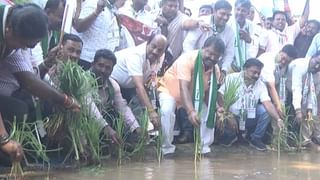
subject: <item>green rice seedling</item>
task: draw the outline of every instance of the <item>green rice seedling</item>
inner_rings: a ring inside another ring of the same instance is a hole
[[[141,118],[138,119],[139,121],[140,126],[142,130],[142,133],[137,144],[135,145],[134,149],[129,155],[129,156],[133,156],[137,154],[139,156],[142,158],[143,156],[144,151],[148,137],[148,127],[149,119],[147,110],[144,110],[142,114]]]
[[[285,109],[284,105],[283,107],[282,105],[283,112],[285,112],[285,118],[283,119],[284,123],[284,127],[281,129],[279,129],[279,131],[274,140],[273,144],[276,144],[277,148],[278,156],[279,159],[281,155],[281,150],[287,150],[291,151],[292,149],[292,148],[288,142],[288,140],[289,140],[293,142],[298,142],[299,140],[299,138],[295,133],[288,130],[289,126],[293,126],[289,123],[289,117],[290,117],[289,113],[289,109]]]
[[[90,147],[90,149],[94,162],[98,162],[99,163],[101,159],[101,154],[100,137],[100,133],[99,128],[100,130],[100,125],[93,119],[89,119],[88,123],[84,124],[87,126],[84,128],[86,131],[86,139],[88,140],[88,144]]]
[[[122,114],[120,114],[119,118],[118,118],[114,121],[114,125],[116,133],[120,140],[120,144],[117,147],[118,164],[119,165],[123,164],[122,163],[122,159],[125,155],[125,152],[124,147],[126,139],[125,128],[124,119]]]
[[[48,162],[48,158],[46,154],[45,147],[34,134],[34,132],[36,128],[35,123],[27,123],[26,120],[26,116],[24,120],[24,121],[20,123],[19,123],[14,119],[13,123],[11,125],[12,130],[11,131],[10,138],[21,144],[23,148],[25,153],[31,152],[35,152],[37,157],[39,157],[43,160],[47,162]],[[10,176],[14,178],[15,179],[19,179],[24,176],[23,168],[22,167],[20,162],[13,162],[10,174]],[[35,129],[31,128],[35,126]],[[28,150],[27,147],[31,147]]]
[[[230,112],[229,111],[230,106],[235,103],[239,98],[238,90],[239,90],[241,84],[239,80],[240,79],[231,79],[233,80],[226,81],[224,94],[223,97],[223,103],[224,101],[223,107],[225,111],[219,118],[220,124],[221,125],[217,127],[219,132],[223,133],[225,122],[234,118],[233,114]]]
[[[162,151],[161,149],[163,140],[162,136],[163,134],[162,135],[162,130],[160,127],[158,131],[158,136],[156,140],[156,149],[157,159],[159,163],[160,163],[163,156]]]
[[[201,143],[200,128],[194,128],[194,162],[196,165],[196,162],[201,160]]]
[[[97,126],[94,122],[95,117],[90,113],[90,103],[91,103],[98,99],[98,88],[96,79],[92,76],[90,72],[84,71],[77,63],[70,61],[58,64],[56,75],[52,77],[53,81],[61,91],[68,95],[73,97],[80,103],[81,107],[81,112],[76,113],[59,108],[56,109],[56,113],[51,118],[47,124],[46,122],[46,127],[48,131],[48,135],[55,136],[59,129],[67,129],[67,135],[69,135],[73,145],[73,150],[75,154],[75,159],[79,160],[81,155],[86,156],[88,149],[93,155],[94,159],[98,159],[100,152],[98,144],[99,138],[97,130]]]

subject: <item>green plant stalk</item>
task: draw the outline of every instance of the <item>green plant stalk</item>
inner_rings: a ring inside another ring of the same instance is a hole
[[[137,154],[142,158],[143,153],[146,143],[146,142],[148,135],[148,131],[147,131],[149,119],[148,118],[148,114],[147,110],[144,110],[142,115],[140,119],[139,117],[139,123],[141,127],[142,131],[142,133],[138,142],[135,146],[134,150],[131,152],[129,156],[133,156],[133,155]]]
[[[195,164],[196,162],[201,160],[201,143],[200,128],[194,128],[194,160]]]
[[[77,144],[74,133],[72,130],[69,130],[71,137],[73,145],[74,148],[73,148],[75,152],[75,160],[77,160],[77,162],[80,158]]]
[[[121,143],[122,144],[118,145],[118,165],[121,165],[122,163],[122,159],[124,155],[124,143],[126,139],[124,133],[124,122],[123,115],[120,114],[120,117],[116,120],[115,124],[115,128],[117,135],[120,139]]]
[[[277,148],[278,155],[278,159],[280,159],[281,152],[280,147],[281,149],[281,140],[282,139],[278,139]],[[283,129],[280,129],[278,135],[279,138],[281,138],[282,130]]]
[[[162,143],[162,139],[163,141],[162,137],[163,133],[162,135],[162,130],[161,128],[157,131],[159,132],[158,137],[156,143],[156,149],[157,159],[160,164],[162,157],[162,149],[161,151]]]
[[[90,123],[87,123],[87,136],[88,142],[91,148],[90,148],[93,154],[93,157],[96,162],[100,162],[101,156],[100,138],[100,131],[97,131],[97,129],[101,129],[100,128],[99,124],[92,119],[89,119]]]

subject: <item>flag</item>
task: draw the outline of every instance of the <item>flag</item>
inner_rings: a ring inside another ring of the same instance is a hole
[[[117,17],[121,25],[127,28],[127,29],[133,38],[135,45],[138,45],[148,40],[149,38],[156,30],[155,28],[152,28],[147,25],[143,24],[143,23],[132,18],[128,16],[121,14],[116,16],[119,16]]]
[[[77,1],[75,0],[67,0],[66,3],[64,12],[63,21],[62,23],[61,32],[70,33],[71,33],[72,26],[72,22],[75,12],[77,5]]]

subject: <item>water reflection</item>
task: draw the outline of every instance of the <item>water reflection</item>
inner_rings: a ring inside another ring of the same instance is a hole
[[[50,179],[66,179],[70,180],[74,179],[109,180],[188,180],[205,180],[222,179],[227,180],[232,179],[249,180],[258,179],[267,180],[271,179],[280,180],[305,179],[309,180],[316,179],[320,176],[320,158],[318,154],[310,152],[294,153],[281,153],[280,158],[279,159],[277,153],[267,152],[262,153],[257,151],[235,152],[222,151],[220,152],[215,152],[215,158],[204,158],[195,166],[192,155],[184,157],[180,157],[172,159],[164,159],[160,164],[156,161],[138,162],[134,162],[126,163],[119,167],[115,164],[108,164],[98,170],[81,169],[81,170],[73,172],[51,172]]]

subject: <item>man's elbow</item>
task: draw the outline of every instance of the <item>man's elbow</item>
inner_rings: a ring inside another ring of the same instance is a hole
[[[38,81],[37,77],[32,73],[30,72],[19,72],[14,74],[20,86],[25,89],[28,90],[32,89],[33,85],[36,81]]]

